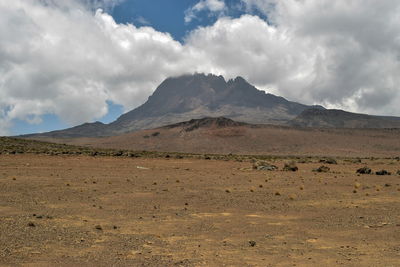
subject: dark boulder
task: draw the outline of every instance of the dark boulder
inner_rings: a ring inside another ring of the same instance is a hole
[[[373,171],[369,168],[367,167],[363,167],[359,169],[356,171],[356,173],[361,174],[371,174],[372,172]]]
[[[374,174],[379,175],[391,175],[391,173],[386,170],[381,170],[379,171],[378,171]]]

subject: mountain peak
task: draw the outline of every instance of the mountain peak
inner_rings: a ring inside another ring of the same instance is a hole
[[[168,78],[160,84],[149,98],[147,102],[138,108],[121,116],[117,121],[110,125],[125,130],[142,128],[145,126],[138,126],[137,120],[141,121],[146,120],[146,125],[155,127],[162,126],[160,119],[166,124],[172,124],[176,122],[210,116],[221,116],[251,123],[265,123],[282,124],[292,119],[305,109],[310,107],[301,104],[289,101],[281,97],[266,93],[258,89],[239,76],[234,79],[226,81],[224,77],[212,74],[197,73]],[[152,121],[147,121],[147,118],[153,118]]]
[[[281,97],[266,93],[258,89],[239,76],[228,81],[220,75],[196,73],[167,78],[163,81],[143,105],[122,115],[115,121],[107,125],[91,124],[59,132],[60,135],[65,133],[86,136],[93,136],[116,135],[143,129],[150,129],[193,119],[198,119],[206,117],[226,117],[224,121],[230,119],[255,124],[277,124],[281,125],[293,119],[303,111],[310,107],[295,102],[291,102]],[[97,132],[91,134],[92,129]]]

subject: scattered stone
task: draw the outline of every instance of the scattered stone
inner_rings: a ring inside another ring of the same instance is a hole
[[[115,225],[114,224],[113,229],[117,229],[119,228]]]
[[[148,170],[149,170],[149,168],[141,166],[136,166],[137,169]]]
[[[297,167],[295,162],[294,161],[290,161],[290,162],[285,163],[283,170],[286,171],[294,171],[292,172],[298,171],[298,167]]]
[[[33,222],[29,222],[28,225],[30,227],[36,227],[36,226]]]
[[[252,247],[256,246],[256,242],[252,240],[250,242],[249,240],[249,245]]]
[[[321,166],[318,168],[313,170],[313,172],[323,172],[325,173],[330,171],[330,168],[326,166]]]
[[[99,230],[103,230],[101,226],[102,225],[97,225],[96,224],[95,229]]]
[[[335,159],[331,158],[327,158],[323,159],[320,159],[319,163],[320,161],[320,163],[331,164],[337,164],[337,161]]]
[[[276,191],[275,194],[276,196],[280,196],[282,194],[278,191]]]
[[[354,184],[354,188],[357,189],[361,187],[361,184],[357,182]]]
[[[400,170],[399,170],[395,173],[398,175],[400,175]]]
[[[367,167],[363,167],[359,169],[356,171],[356,173],[361,174],[371,174],[372,172],[373,171],[369,168]]]
[[[277,166],[267,163],[269,162],[261,161],[257,161],[253,163],[253,169],[260,170],[269,171],[273,171],[278,169]]]
[[[226,189],[228,190],[225,190],[226,193],[230,193],[230,190]]]
[[[386,183],[384,186],[387,187],[391,187],[391,184]]]
[[[378,171],[374,174],[379,175],[391,175],[391,173],[386,170],[381,170],[379,171]]]

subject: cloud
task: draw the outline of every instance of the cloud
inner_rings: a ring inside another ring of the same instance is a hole
[[[49,113],[55,114],[72,125],[100,118],[107,113],[107,100],[123,105],[128,110],[142,103],[160,82],[167,76],[177,74],[186,66],[185,57],[182,53],[183,47],[168,34],[160,33],[149,27],[138,28],[133,25],[118,25],[111,16],[98,10],[94,15],[77,2],[64,2],[62,7],[47,1],[46,6],[40,2],[15,0],[12,5],[7,1],[0,1],[0,11],[3,15],[0,19],[0,95],[3,120],[21,119],[26,120]]]
[[[399,62],[400,28],[400,2],[394,1],[355,0],[350,2],[343,0],[334,1],[324,0],[242,0],[249,12],[254,8],[268,17],[268,22],[251,15],[247,15],[237,19],[222,18],[214,25],[196,30],[189,35],[187,42],[203,51],[204,55],[212,59],[212,66],[229,75],[236,75],[240,74],[259,86],[294,100],[309,103],[320,103],[330,107],[343,108],[354,111],[384,114],[399,114],[400,110],[394,103],[400,99],[398,87],[400,66]]]
[[[398,89],[400,82],[400,2],[393,0],[382,1],[364,0],[345,1],[311,0],[281,0],[259,1],[242,0],[250,12],[254,8],[268,16],[268,21],[250,14],[237,18],[220,17],[214,25],[198,28],[187,35],[183,43],[177,42],[167,33],[161,33],[150,27],[139,27],[129,24],[117,24],[110,15],[101,10],[94,11],[81,1],[73,0],[60,1],[48,0],[0,0],[0,96],[0,134],[7,132],[15,118],[37,124],[44,114],[54,114],[71,125],[97,120],[107,113],[107,101],[123,105],[126,111],[136,107],[144,102],[162,80],[169,76],[193,72],[212,72],[230,78],[241,75],[260,88],[296,101],[312,104],[322,104],[332,108],[344,108],[352,111],[396,115],[400,115],[400,93]],[[222,10],[216,5],[213,10]]]
[[[104,10],[108,11],[112,10],[115,6],[119,5],[127,0],[79,0],[80,2],[93,10],[96,10],[100,8]],[[45,0],[48,1],[50,0]],[[71,0],[66,0],[69,1]]]
[[[142,25],[146,25],[148,26],[152,24],[147,20],[147,19],[142,16],[140,16],[136,18],[135,21],[136,22]]]
[[[189,23],[193,20],[197,18],[197,14],[203,11],[207,11],[211,14],[215,14],[220,15],[226,10],[226,6],[224,0],[200,0],[197,4],[185,11],[185,18],[184,16],[185,23]]]

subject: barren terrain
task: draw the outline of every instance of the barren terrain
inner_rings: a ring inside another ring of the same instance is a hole
[[[18,155],[0,155],[0,266],[45,266],[252,266],[398,266],[400,261],[400,176],[395,174],[400,167],[398,159],[369,159],[355,160],[340,158],[337,165],[329,163],[330,172],[318,173],[311,171],[322,165],[317,158],[297,158],[299,171],[295,172],[282,171],[283,164],[289,160],[283,157],[269,160],[280,170],[262,171],[253,169],[251,161],[184,158],[145,158],[16,154]],[[382,169],[390,171],[392,175],[357,175],[355,170],[366,165],[374,171]]]
[[[130,133],[118,136],[99,138],[56,139],[46,138],[42,140],[101,148],[125,149],[155,151],[172,151],[190,153],[244,154],[273,155],[343,156],[362,157],[395,157],[400,155],[400,129],[332,129],[298,128],[263,125],[253,125],[220,127],[213,125],[207,127],[201,127],[188,131],[186,127],[167,127]]]

